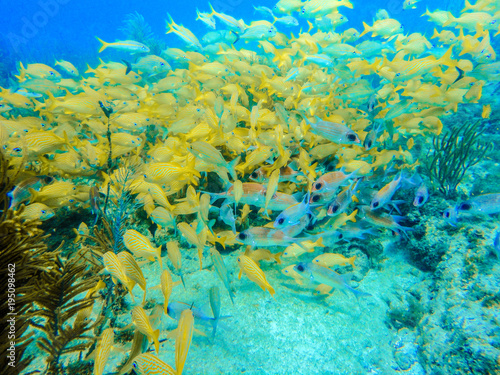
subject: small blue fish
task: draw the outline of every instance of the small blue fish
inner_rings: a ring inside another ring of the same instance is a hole
[[[186,310],[191,310],[192,314],[196,321],[203,324],[212,326],[212,328],[216,327],[220,319],[230,318],[232,316],[220,316],[220,315],[216,318],[211,317],[203,312],[200,308],[195,307],[191,304],[188,304],[180,302],[170,302],[168,305],[167,312],[170,317],[176,320],[179,320],[183,311]],[[212,333],[215,335],[215,332]]]

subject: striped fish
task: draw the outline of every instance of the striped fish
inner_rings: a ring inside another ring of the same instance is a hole
[[[25,146],[29,153],[38,155],[43,154],[54,151],[64,144],[68,144],[68,141],[58,136],[51,131],[41,131],[35,130],[27,133],[24,137]]]
[[[163,207],[159,206],[160,207],[156,207],[151,213],[150,216],[151,220],[155,223],[160,227],[171,228],[176,229],[176,227],[175,223],[176,219],[168,210]]]
[[[140,267],[136,261],[133,255],[125,251],[121,251],[123,252],[118,253],[118,259],[122,262],[126,276],[131,280],[134,284],[137,283],[143,291],[144,295],[142,304],[144,304],[146,299],[146,288],[147,284],[142,271]]]
[[[117,280],[121,282],[125,286],[129,292],[133,301],[134,299],[132,292],[133,282],[126,276],[125,271],[125,267],[114,252],[108,250],[102,257],[105,270],[110,274],[114,283],[117,284]]]
[[[188,29],[182,26],[175,23],[169,13],[168,15],[171,23],[167,22],[167,34],[173,32],[188,44],[195,46],[201,50],[203,47],[195,35]]]
[[[181,270],[182,262],[182,257],[181,253],[179,249],[179,245],[177,241],[169,241],[167,244],[167,254],[174,267],[178,272],[182,282],[185,288],[185,284]]]
[[[212,336],[212,340],[215,336],[216,331],[217,327],[217,324],[221,316],[220,315],[220,307],[221,305],[219,288],[217,286],[213,286],[209,291],[209,297],[210,305],[212,312],[214,316],[213,327]]]
[[[130,251],[137,257],[143,257],[154,262],[155,256],[158,260],[162,270],[161,250],[161,246],[154,248],[149,239],[140,233],[134,230],[130,229],[125,232],[123,237],[123,241],[126,248]]]
[[[98,346],[97,346],[94,364],[94,368],[93,375],[102,375],[111,350],[112,346],[114,342],[114,333],[113,328],[107,328],[103,333],[100,341]]]
[[[264,273],[256,262],[249,257],[244,255],[240,255],[237,259],[239,267],[241,268],[237,279],[241,279],[242,273],[244,272],[250,280],[254,282],[262,288],[262,290],[268,290],[271,295],[274,298],[275,291],[272,286],[268,282]]]
[[[216,271],[218,275],[224,284],[225,288],[228,290],[232,303],[235,304],[233,299],[234,295],[234,291],[232,290],[230,285],[229,274],[225,265],[222,256],[214,247],[210,248],[212,260]]]
[[[197,182],[192,176],[201,177],[200,173],[192,167],[185,166],[179,165],[181,164],[171,162],[167,163],[163,162],[155,163],[148,164],[147,169],[145,176],[148,182],[162,183],[166,183],[178,180],[187,175],[192,181]],[[195,160],[193,157],[193,161]]]
[[[200,265],[200,270],[202,267],[203,251],[204,245],[206,241],[206,235],[204,240],[201,239],[202,233],[198,234],[195,228],[184,222],[177,224],[178,228],[188,243],[197,247],[199,257]]]
[[[159,329],[153,330],[148,316],[142,307],[136,305],[132,310],[131,315],[132,313],[132,321],[138,331],[139,331],[148,337],[149,341],[154,341],[155,348],[157,355],[159,352],[159,342],[158,338],[160,333]]]
[[[335,143],[340,144],[356,144],[360,145],[361,142],[357,134],[352,130],[346,126],[342,124],[333,122],[325,121],[316,116],[316,122],[312,123],[309,119],[302,115],[304,119],[312,128],[312,132],[325,138]]]
[[[178,375],[182,374],[185,363],[192,339],[194,328],[194,319],[192,311],[189,309],[185,309],[181,314],[178,325],[178,334],[176,339],[175,348],[175,361],[177,373]]]
[[[157,357],[149,353],[144,353],[134,358],[133,365],[134,369],[138,374],[143,375],[177,375],[177,372],[169,365],[161,360]]]
[[[167,314],[168,304],[170,296],[174,287],[178,285],[180,283],[179,281],[174,283],[171,275],[169,270],[165,269],[162,273],[160,279],[160,285],[162,293],[164,297],[164,310],[165,314]]]
[[[37,220],[44,221],[49,219],[55,215],[54,211],[46,205],[42,203],[33,203],[26,206],[19,214],[19,218],[27,220]]]

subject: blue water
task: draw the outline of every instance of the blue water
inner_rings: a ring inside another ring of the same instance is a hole
[[[202,1],[187,2],[154,0],[148,1],[120,1],[116,0],[102,1],[53,0],[37,1],[21,1],[2,1],[2,11],[10,17],[3,17],[0,26],[0,46],[20,61],[50,63],[55,59],[66,59],[84,66],[90,60],[95,61],[95,52],[100,45],[95,35],[106,41],[123,40],[125,36],[119,29],[123,26],[123,21],[128,14],[135,12],[141,14],[150,25],[153,32],[171,46],[183,46],[174,35],[165,35],[165,21],[170,13],[177,24],[181,24],[194,32],[199,37],[208,31],[202,22],[196,20],[196,8],[203,12],[209,12],[208,2]],[[363,31],[362,21],[371,24],[373,17],[378,9],[386,9],[391,16],[399,20],[407,30],[432,33],[432,25],[420,17],[426,6],[431,10],[440,9],[449,9],[449,1],[432,1],[424,0],[418,3],[417,9],[402,10],[403,1],[397,0],[381,1],[354,1],[354,9],[342,8],[341,13],[348,17],[349,22],[338,28],[338,33],[351,27]],[[276,2],[266,0],[255,2],[239,0],[225,1],[212,1],[215,10],[232,15],[237,19],[241,18],[248,24],[253,20],[258,20],[260,15],[254,14],[253,5],[263,5],[272,9]],[[292,30],[297,35],[299,28],[284,30],[285,34]],[[301,26],[307,29],[307,24],[301,19]],[[455,3],[454,8],[459,8]]]

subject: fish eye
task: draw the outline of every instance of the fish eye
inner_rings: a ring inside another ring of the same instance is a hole
[[[41,210],[41,213],[44,214],[46,213],[46,210]]]
[[[305,271],[304,270],[304,266],[300,264],[296,266],[297,270],[301,272]]]
[[[338,239],[342,239],[343,238],[343,234],[339,233],[338,238]]]
[[[21,152],[22,151],[21,148],[17,147],[12,150],[16,152]]]
[[[372,144],[371,140],[370,142],[369,140],[366,144],[367,149],[368,148],[371,148]]]
[[[320,197],[319,195],[313,195],[311,198],[312,201],[315,202],[319,201]]]
[[[318,182],[319,183],[316,183],[314,187],[315,187],[316,190],[320,190],[322,187],[322,183]]]
[[[396,73],[396,75],[394,76],[398,77],[402,74],[400,73]]]
[[[420,195],[417,199],[417,200],[420,205],[423,201],[423,197],[421,196]]]
[[[280,226],[281,225],[284,223],[284,218],[282,217],[278,219],[277,222]]]
[[[379,202],[375,202],[372,204],[373,208],[377,208],[379,206]]]
[[[133,363],[133,367],[136,368],[137,368],[137,365],[134,361]]]
[[[253,178],[257,178],[258,176],[257,172],[253,172],[250,177]]]
[[[337,204],[330,206],[330,208],[332,212],[333,213],[337,212],[340,207],[338,204]]]
[[[472,208],[471,204],[467,203],[464,203],[460,204],[460,205],[458,209],[461,210],[470,210]]]
[[[241,240],[245,240],[247,238],[247,234],[243,233],[239,233],[238,238]]]
[[[449,218],[450,216],[450,212],[446,211],[445,213],[444,211],[444,216],[445,218]]]
[[[357,138],[355,134],[348,134],[347,137],[348,140],[353,142],[356,141]]]
[[[165,64],[161,62],[160,65],[162,66],[166,65]]]
[[[54,72],[50,71],[49,73],[50,75],[54,75]]]

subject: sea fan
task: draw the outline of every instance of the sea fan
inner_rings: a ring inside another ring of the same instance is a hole
[[[94,322],[87,319],[79,319],[78,314],[89,309],[94,304],[94,297],[75,299],[78,295],[94,287],[98,279],[97,275],[92,276],[86,264],[81,261],[81,257],[76,256],[68,260],[63,261],[59,256],[56,256],[53,267],[42,274],[33,287],[32,298],[38,309],[28,314],[34,317],[42,317],[44,322],[40,323],[31,320],[30,325],[44,333],[43,337],[37,340],[36,345],[40,349],[48,354],[48,362],[47,373],[54,374],[63,373],[63,366],[61,362],[64,356],[70,353],[81,352],[89,348],[96,339],[87,333],[99,323],[99,319]],[[73,323],[69,323],[75,317]]]
[[[142,43],[147,44],[148,41],[155,38],[155,36],[151,29],[150,25],[147,23],[142,15],[136,12],[127,15],[124,21],[124,26],[120,29],[126,36],[129,39],[135,40]]]
[[[125,33],[126,38],[137,41],[146,45],[150,48],[151,54],[159,55],[162,49],[165,49],[165,43],[160,40],[153,32],[149,24],[147,23],[142,15],[136,12],[127,15],[124,21],[124,26],[119,30]]]
[[[440,191],[446,196],[454,194],[458,185],[461,181],[469,168],[480,162],[493,147],[492,143],[485,143],[480,140],[480,136],[482,132],[478,131],[479,121],[478,122],[464,125],[442,135],[440,137],[436,136],[433,141],[434,149],[429,154],[427,159],[428,161],[424,166],[425,171],[431,179],[433,183],[437,184]]]

